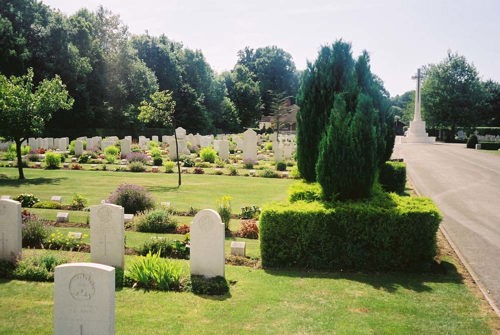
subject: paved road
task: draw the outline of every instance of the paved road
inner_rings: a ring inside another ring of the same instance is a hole
[[[431,197],[444,215],[443,226],[446,232],[478,279],[479,283],[498,309],[500,305],[500,154],[468,149],[462,144],[397,144],[394,151],[394,157],[403,157],[407,165],[407,171],[417,190],[423,195]]]

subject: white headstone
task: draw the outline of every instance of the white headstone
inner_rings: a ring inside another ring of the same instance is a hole
[[[76,140],[75,143],[75,156],[81,156],[83,153],[83,142],[80,140]]]
[[[243,161],[246,162],[251,162],[255,163],[257,160],[257,136],[256,132],[251,129],[249,129],[243,133]]]
[[[8,199],[0,199],[0,259],[10,261],[14,261],[21,255],[22,249],[22,229],[21,208],[21,204],[16,201]]]
[[[102,204],[90,207],[90,230],[91,258],[92,262],[123,268],[124,264],[124,209],[120,206],[112,204]]]
[[[219,141],[214,141],[214,143],[217,142],[218,144],[217,148],[218,150],[217,151],[220,159],[225,160],[229,159],[229,141],[225,140],[217,140]]]
[[[121,155],[124,156],[128,155],[131,151],[131,141],[125,138],[126,139],[124,139],[120,141],[121,151]]]
[[[231,255],[237,256],[246,257],[246,242],[231,241]]]
[[[225,231],[225,227],[219,215],[216,211],[209,209],[204,209],[196,214],[192,223],[190,233],[191,242],[190,257],[190,270],[192,275],[202,275],[209,278],[219,276],[224,276],[224,272],[225,258],[224,253]]]
[[[154,141],[158,143],[159,141],[159,137],[155,135],[153,136],[152,137],[152,141]]]
[[[90,263],[68,263],[55,267],[54,290],[54,335],[115,335],[115,270],[112,266]]]
[[[186,136],[186,130],[184,128],[180,127],[179,127],[175,129],[176,134],[178,139],[184,139]]]

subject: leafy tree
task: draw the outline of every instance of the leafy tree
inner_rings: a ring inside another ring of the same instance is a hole
[[[491,80],[489,80],[483,83],[483,87],[486,93],[486,101],[487,105],[484,111],[484,114],[482,118],[485,125],[493,127],[500,127],[500,84]]]
[[[51,80],[44,79],[36,88],[33,82],[34,73],[32,69],[29,69],[27,74],[20,77],[13,76],[8,78],[0,74],[0,134],[8,140],[14,141],[16,145],[17,161],[19,173],[19,179],[25,179],[23,169],[21,154],[21,143],[31,137],[39,136],[43,130],[47,121],[50,120],[52,113],[59,109],[70,109],[74,101],[68,94],[63,83],[58,76]]]
[[[296,96],[298,85],[298,78],[295,65],[290,54],[277,46],[268,46],[254,50],[248,47],[238,52],[238,60],[237,64],[246,66],[253,74],[255,80],[259,82],[260,93],[264,109],[264,115],[271,115],[272,96],[268,92],[283,92],[287,96]]]
[[[255,127],[257,123],[260,119],[262,114],[262,102],[259,87],[259,83],[253,79],[253,75],[246,66],[237,64],[231,72],[225,76],[228,95],[231,100],[234,104],[238,112],[239,118],[241,122],[241,126],[249,128]]]
[[[468,127],[474,126],[478,124],[481,117],[480,113],[485,107],[485,93],[480,81],[477,70],[473,65],[468,63],[465,57],[456,54],[448,53],[447,57],[440,63],[436,65],[432,64],[426,67],[424,80],[422,86],[422,101],[424,118],[430,127],[438,127],[451,129],[449,137],[454,136],[457,126]]]
[[[173,128],[176,148],[178,175],[178,187],[181,187],[181,178],[180,165],[177,136],[175,130],[174,114],[176,103],[173,99],[173,93],[170,91],[159,91],[152,94],[149,101],[142,101],[139,108],[140,112],[137,118],[142,122],[156,125],[160,125],[166,128]]]

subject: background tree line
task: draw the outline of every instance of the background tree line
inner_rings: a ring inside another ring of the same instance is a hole
[[[176,105],[174,118],[177,126],[182,126],[190,132],[208,133],[237,132],[246,127],[255,127],[262,115],[272,114],[272,92],[292,96],[296,96],[298,85],[298,74],[290,54],[275,46],[253,49],[246,47],[238,53],[238,60],[232,70],[221,74],[215,73],[199,50],[192,50],[164,36],[152,36],[147,33],[140,35],[131,35],[118,16],[100,6],[95,12],[84,8],[69,17],[35,0],[14,0],[0,2],[0,73],[7,76],[26,74],[29,68],[33,68],[35,84],[58,74],[75,101],[71,112],[56,110],[47,126],[47,132],[57,135],[57,131],[101,128],[124,129],[135,134],[143,126],[138,120],[140,102],[151,96],[154,92],[168,90],[172,92]],[[160,126],[153,122],[148,126]]]

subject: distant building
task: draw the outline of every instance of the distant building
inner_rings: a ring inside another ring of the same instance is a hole
[[[290,97],[284,100],[283,107],[280,111],[279,120],[279,126],[280,130],[289,131],[296,131],[296,118],[299,108],[294,102],[293,98]],[[270,129],[268,128],[276,129],[276,124],[277,120],[276,116],[263,116],[259,122],[259,129]]]

